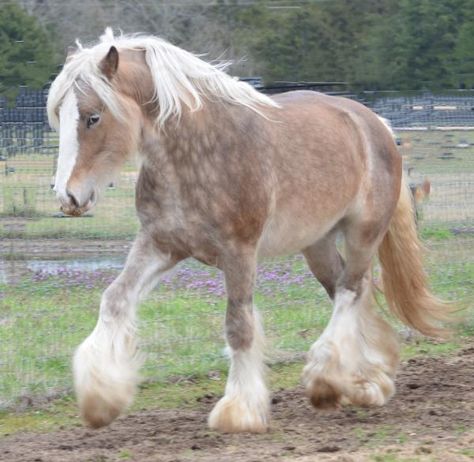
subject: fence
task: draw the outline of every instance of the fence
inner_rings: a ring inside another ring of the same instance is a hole
[[[138,169],[132,164],[127,165],[114,185],[108,189],[95,209],[81,218],[64,217],[60,212],[51,187],[58,141],[57,135],[48,129],[44,111],[45,93],[21,89],[13,108],[0,101],[0,407],[26,405],[70,390],[70,359],[73,349],[93,329],[101,293],[119,271],[138,226],[134,208],[134,191]],[[432,252],[428,258],[428,266],[436,292],[448,299],[459,299],[471,304],[473,298],[474,248],[474,95],[459,92],[442,95],[385,93],[364,93],[356,96],[393,123],[411,182],[415,187],[428,177],[431,184],[430,196],[420,203],[419,220],[420,230]],[[163,380],[176,375],[216,373],[224,369],[222,323],[225,304],[222,278],[218,272],[193,262],[186,262],[163,280],[140,309],[142,347],[148,358],[144,370],[145,379]],[[267,262],[261,266],[258,277],[257,305],[263,313],[273,360],[292,359],[306,351],[325,326],[330,315],[330,306],[323,291],[314,280],[300,257]]]
[[[407,92],[403,94],[396,92],[365,92],[360,95],[364,102],[372,108],[377,113],[391,121],[394,127],[401,129],[431,129],[435,130],[458,129],[470,130],[474,129],[474,92],[470,90],[458,90],[439,94],[416,92]]]

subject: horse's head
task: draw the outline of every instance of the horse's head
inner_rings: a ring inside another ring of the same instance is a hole
[[[101,188],[110,183],[126,159],[139,150],[140,136],[143,120],[140,104],[129,89],[131,82],[122,74],[138,76],[138,72],[133,72],[133,59],[138,62],[138,57],[120,56],[116,46],[107,46],[102,48],[102,58],[94,61],[83,55],[84,51],[79,50],[78,55],[69,58],[63,70],[53,83],[48,100],[48,110],[51,122],[59,131],[59,154],[54,189],[61,204],[61,209],[68,215],[81,215],[95,205]],[[121,67],[128,68],[123,73]]]
[[[241,105],[262,115],[265,108],[277,108],[278,104],[246,83],[237,81],[222,71],[228,64],[214,65],[205,62],[195,56],[156,37],[146,36],[126,36],[114,37],[112,30],[108,28],[98,44],[90,48],[79,46],[79,50],[68,59],[62,71],[52,84],[48,98],[48,115],[51,125],[59,130],[60,136],[58,166],[54,188],[65,212],[72,215],[80,215],[92,207],[102,186],[110,182],[112,176],[129,155],[156,144],[155,128],[162,128],[170,118],[179,121],[184,112],[194,112],[202,109],[207,101],[219,101],[225,104]]]

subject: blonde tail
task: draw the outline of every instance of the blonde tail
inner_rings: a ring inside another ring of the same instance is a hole
[[[408,187],[403,179],[399,199],[387,233],[384,238],[379,249],[379,258],[381,265],[384,294],[390,309],[401,321],[428,336],[445,336],[448,331],[440,325],[440,321],[447,321],[450,310],[449,305],[438,299],[430,292],[427,281],[427,276],[423,268],[422,255],[422,246],[418,238],[411,195]]]

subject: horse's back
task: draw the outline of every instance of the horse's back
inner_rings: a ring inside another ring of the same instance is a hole
[[[261,253],[265,255],[272,255],[276,253],[273,248],[279,247],[278,253],[289,253],[299,250],[321,238],[345,218],[359,212],[362,203],[366,204],[369,197],[372,207],[379,207],[386,203],[394,206],[398,192],[400,162],[398,153],[388,130],[373,112],[355,101],[308,91],[298,91],[277,95],[273,98],[281,105],[281,109],[271,114],[278,120],[269,122],[268,127],[276,141],[272,159],[277,181],[274,212],[265,231]],[[287,246],[285,235],[291,235]]]
[[[354,156],[354,150],[363,162],[370,163],[381,161],[389,174],[395,174],[401,167],[399,154],[393,139],[393,135],[379,117],[372,111],[361,103],[345,97],[334,96],[312,91],[294,91],[273,96],[275,100],[282,106],[282,115],[286,123],[293,119],[306,132],[323,127],[323,132],[338,135],[341,142],[345,141],[342,137],[346,134],[352,135],[352,145],[346,152]]]

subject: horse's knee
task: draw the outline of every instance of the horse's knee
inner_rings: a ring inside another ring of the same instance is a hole
[[[100,306],[100,314],[102,318],[106,317],[109,318],[118,319],[122,316],[130,311],[129,308],[133,303],[129,295],[122,284],[112,283],[102,294]]]

